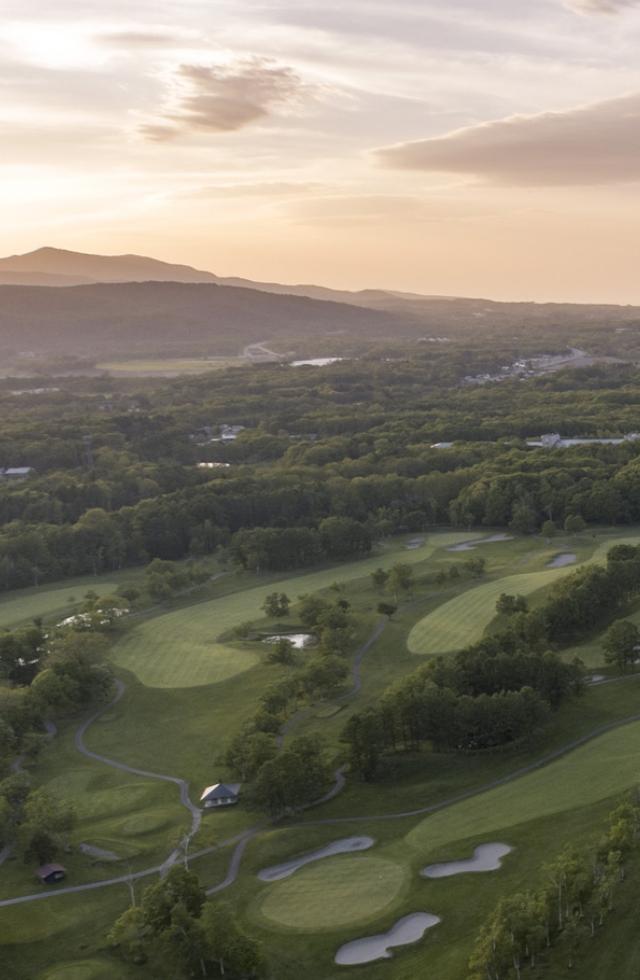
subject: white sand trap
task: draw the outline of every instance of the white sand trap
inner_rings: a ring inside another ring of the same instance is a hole
[[[417,537],[408,541],[405,546],[407,550],[416,550],[422,547],[425,543],[425,537]]]
[[[270,882],[281,880],[290,876],[303,866],[330,856],[367,850],[374,845],[375,841],[372,837],[363,836],[361,837],[351,837],[335,841],[324,847],[300,856],[287,862],[264,869],[258,873],[258,877],[261,881]]]
[[[335,957],[336,964],[348,966],[365,964],[381,959],[389,958],[393,955],[390,950],[395,947],[413,944],[419,941],[427,930],[438,924],[441,920],[438,916],[427,913],[413,913],[402,918],[386,933],[364,938],[347,943],[340,947]]]
[[[478,873],[499,870],[502,864],[502,859],[513,850],[510,846],[500,843],[489,843],[477,847],[472,858],[467,860],[462,860],[436,864],[428,866],[421,871],[422,877],[435,878],[442,878],[470,872]]]
[[[595,673],[591,675],[589,679],[589,683],[594,685],[599,684],[603,682],[607,679],[605,675]]]
[[[474,539],[462,543],[457,545],[451,546],[446,549],[449,552],[462,552],[474,550],[480,545],[503,542],[513,540],[515,536],[502,532],[487,537]]]
[[[577,561],[577,556],[573,553],[563,553],[555,556],[552,560],[547,563],[547,568],[561,568],[573,564]]]
[[[315,638],[313,634],[301,633],[296,633],[286,634],[275,634],[264,638],[263,642],[271,644],[275,644],[282,639],[285,639],[289,641],[295,649],[303,649],[312,643]]]

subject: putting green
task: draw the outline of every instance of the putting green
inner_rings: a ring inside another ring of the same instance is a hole
[[[264,924],[275,925],[282,928],[309,931],[325,931],[372,920],[393,905],[410,880],[410,870],[392,861],[373,857],[341,856],[327,859],[316,865],[301,869],[292,877],[272,885],[259,896],[252,909],[254,916]]]
[[[268,584],[205,602],[156,617],[133,628],[116,647],[113,658],[116,664],[132,672],[148,687],[163,688],[185,688],[219,683],[248,670],[259,662],[259,655],[249,650],[216,642],[216,638],[244,622],[262,617],[262,604],[270,589]],[[278,582],[277,587],[292,598],[327,588],[336,581],[347,581],[366,577],[378,567],[391,567],[395,562],[418,563],[428,558],[439,548],[445,547],[469,536],[458,533],[431,534],[427,543],[419,549],[407,550],[404,542],[395,542],[373,557],[319,571],[295,576]]]
[[[61,618],[72,613],[88,590],[93,590],[99,595],[109,595],[115,592],[118,586],[117,582],[88,579],[84,582],[73,584],[63,588],[40,590],[29,590],[19,596],[0,600],[0,627],[10,627],[20,623],[29,621],[38,616],[48,616],[58,613]],[[75,602],[69,601],[72,596]]]
[[[407,843],[425,855],[448,843],[482,835],[494,835],[518,824],[590,804],[606,799],[637,785],[640,775],[640,721],[622,727],[604,735],[549,765],[501,787],[494,789],[428,817],[419,823],[406,837]]]
[[[408,638],[408,649],[416,654],[437,654],[457,651],[481,639],[486,628],[496,614],[496,602],[501,593],[527,595],[574,571],[575,565],[563,568],[508,576],[482,584],[455,597],[442,605],[418,622],[411,631]]]

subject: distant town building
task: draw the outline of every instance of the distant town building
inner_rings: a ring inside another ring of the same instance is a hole
[[[542,435],[540,439],[536,440],[527,440],[527,446],[534,448],[569,448],[573,446],[586,445],[620,445],[626,442],[634,442],[640,440],[640,433],[633,432],[620,437],[608,437],[604,438],[592,437],[564,437],[557,433],[549,433]]]

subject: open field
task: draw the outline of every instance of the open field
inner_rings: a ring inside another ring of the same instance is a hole
[[[242,357],[214,357],[210,358],[140,359],[104,362],[96,364],[96,368],[116,377],[176,377],[182,375],[197,375],[228,368],[246,365],[247,361]]]

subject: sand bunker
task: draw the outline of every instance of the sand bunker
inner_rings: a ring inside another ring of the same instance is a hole
[[[490,843],[478,846],[475,850],[473,857],[469,859],[435,864],[428,866],[421,871],[422,877],[435,878],[442,878],[470,872],[488,872],[500,869],[504,857],[513,850],[510,846],[500,843]]]
[[[263,881],[270,882],[281,880],[290,876],[303,866],[327,857],[367,850],[373,846],[375,842],[373,838],[364,836],[362,837],[351,837],[332,842],[324,847],[300,856],[287,862],[264,869],[258,873],[258,878]]]
[[[412,944],[419,941],[427,930],[438,924],[441,920],[438,916],[427,913],[413,913],[402,918],[386,933],[364,938],[347,943],[340,947],[335,957],[336,965],[359,965],[382,959],[389,958],[393,955],[390,950],[395,947]]]
[[[492,535],[488,537],[473,539],[460,544],[451,546],[446,549],[449,552],[464,552],[474,550],[480,545],[503,542],[513,540],[513,536],[503,532]]]
[[[555,556],[552,560],[547,563],[547,568],[561,568],[573,564],[577,561],[577,556],[573,553],[563,553]]]

